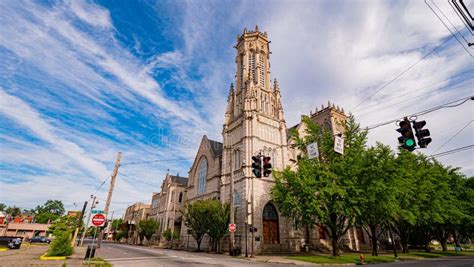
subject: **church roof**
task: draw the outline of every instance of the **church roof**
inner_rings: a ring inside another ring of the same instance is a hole
[[[209,139],[209,143],[212,151],[216,157],[222,155],[223,148],[223,144],[220,142],[212,140]]]
[[[183,186],[187,186],[188,180],[188,178],[186,177],[177,176],[169,175],[171,179],[172,183],[176,183]]]

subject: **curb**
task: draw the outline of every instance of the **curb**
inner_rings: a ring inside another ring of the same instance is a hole
[[[0,252],[8,251],[10,249],[5,247],[6,248],[2,247],[0,247]]]
[[[40,255],[40,260],[65,260],[68,258],[65,256],[47,256],[46,257],[47,253],[44,253],[41,257]]]

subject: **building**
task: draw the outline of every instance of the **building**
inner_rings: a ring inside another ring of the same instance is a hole
[[[285,122],[279,85],[276,79],[272,81],[270,77],[270,51],[267,33],[261,33],[256,25],[253,31],[246,30],[237,38],[236,51],[236,82],[230,85],[222,133],[223,143],[203,137],[192,166],[189,172],[189,180],[186,192],[186,201],[190,202],[200,199],[215,198],[227,203],[230,199],[230,182],[232,177],[234,184],[234,203],[237,210],[235,221],[237,228],[235,235],[235,246],[257,253],[268,251],[300,251],[304,244],[303,231],[292,229],[292,222],[281,215],[277,207],[272,202],[270,193],[275,183],[272,175],[256,179],[252,173],[252,157],[260,154],[271,157],[271,163],[274,169],[281,170],[288,166],[294,167],[299,152],[291,147],[288,131],[294,129],[303,134],[305,127],[302,123],[288,129]],[[310,112],[310,118],[318,124],[328,128],[334,133],[343,134],[343,122],[347,119],[341,108],[329,105],[314,113]],[[329,246],[323,231],[317,229],[310,234],[314,246]],[[356,248],[357,238],[347,238],[352,247]],[[247,234],[246,230],[250,225],[256,228],[256,232]],[[187,236],[187,230],[183,223],[181,237]],[[205,237],[200,247],[206,248],[208,241]],[[194,249],[197,245],[193,240],[187,246]]]
[[[151,206],[148,204],[146,204],[139,202],[127,207],[126,211],[123,218],[124,222],[126,223],[128,228],[127,239],[127,243],[132,244],[140,244],[140,240],[138,232],[138,226],[139,222],[148,218],[150,212]]]
[[[50,224],[23,223],[16,223],[12,222],[10,223],[5,225],[3,229],[3,233],[0,233],[0,235],[13,236],[20,236],[26,238],[31,238],[37,236],[48,236],[48,229],[50,226]]]
[[[162,184],[160,193],[154,193],[152,197],[152,205],[150,214],[150,218],[152,218],[159,222],[159,233],[162,233],[169,229],[173,232],[174,231],[181,232],[182,216],[182,211],[185,195],[186,187],[188,183],[188,178],[177,175],[176,176],[167,174]],[[152,242],[157,243],[156,237]]]

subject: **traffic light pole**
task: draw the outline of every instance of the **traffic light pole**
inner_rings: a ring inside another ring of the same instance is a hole
[[[233,160],[233,158],[234,153],[232,145],[230,148],[230,224],[234,224],[235,223],[234,204],[234,179]],[[231,250],[230,252],[233,257],[234,255],[235,234],[234,231],[230,231],[230,240]]]

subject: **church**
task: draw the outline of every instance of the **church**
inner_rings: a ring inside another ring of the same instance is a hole
[[[231,173],[234,181],[234,204],[237,211],[235,218],[236,227],[235,238],[235,246],[248,250],[252,255],[263,252],[299,252],[304,246],[304,236],[310,236],[309,246],[324,249],[331,245],[321,229],[307,230],[311,233],[304,233],[300,230],[293,229],[291,221],[280,214],[277,206],[272,203],[270,192],[274,185],[273,176],[257,178],[252,173],[252,156],[260,154],[271,157],[273,169],[281,170],[288,166],[294,167],[295,163],[300,152],[295,150],[289,137],[289,131],[295,129],[302,134],[305,126],[301,123],[288,129],[285,120],[279,84],[275,78],[272,82],[270,74],[270,43],[266,32],[260,32],[257,26],[249,32],[246,28],[237,39],[236,47],[236,81],[229,86],[226,110],[222,132],[223,143],[203,137],[189,173],[189,177],[185,196],[185,203],[203,199],[214,198],[226,203],[230,201]],[[335,134],[343,132],[341,125],[346,119],[343,109],[329,103],[308,116],[315,122],[329,129]],[[364,239],[362,231],[351,228],[346,237],[346,242],[350,249],[358,249]],[[183,222],[181,228],[181,237],[187,236],[187,229]],[[206,249],[209,240],[204,238],[200,248]],[[185,247],[196,248],[197,244],[192,240]],[[257,229],[253,232],[249,232],[250,225]]]

